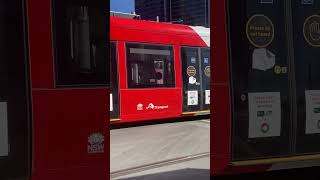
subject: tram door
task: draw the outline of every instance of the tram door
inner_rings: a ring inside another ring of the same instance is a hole
[[[320,38],[320,0],[309,1],[305,0],[268,1],[254,0],[233,1],[229,0],[228,6],[229,10],[230,58],[232,86],[231,91],[233,98],[233,134],[232,143],[233,161],[281,157],[286,156],[316,154],[320,152],[320,99],[320,74],[319,70],[320,64],[319,58]]]
[[[295,67],[294,71],[296,92],[296,109],[297,115],[296,132],[296,152],[300,154],[320,152],[320,144],[318,143],[320,139],[320,70],[319,72],[320,63],[319,59],[320,53],[320,0],[305,1],[294,0],[291,5],[292,7],[292,20],[293,38],[294,50],[293,54]]]
[[[111,85],[110,102],[110,115],[111,121],[114,120],[119,119],[120,112],[119,99],[120,95],[119,94],[119,84],[118,67],[117,62],[118,64],[117,57],[117,43],[115,42],[111,42],[110,45],[110,64],[111,62],[110,71],[110,81]]]
[[[28,102],[28,88],[27,56],[26,37],[24,23],[25,1],[17,0],[4,0],[0,2],[0,179],[11,180],[11,179],[20,180],[26,180],[29,176],[31,172],[30,154],[30,116],[29,112],[30,108]]]
[[[273,158],[289,154],[292,150],[291,142],[292,138],[291,133],[292,122],[291,115],[291,104],[288,71],[289,66],[288,59],[288,54],[285,11],[284,10],[286,6],[285,1],[255,0],[248,0],[236,1],[228,0],[228,26],[230,42],[229,48],[230,56],[231,85],[233,122],[232,143],[232,160],[237,161],[258,159],[265,158]]]
[[[186,47],[182,47],[181,52],[182,69],[183,89],[183,112],[186,113],[191,112],[208,111],[210,108],[210,48]]]

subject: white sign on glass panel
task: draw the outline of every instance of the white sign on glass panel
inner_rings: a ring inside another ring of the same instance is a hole
[[[320,90],[310,90],[305,92],[306,100],[306,128],[305,133],[308,134],[313,134],[320,133]]]
[[[209,105],[210,103],[210,90],[206,90],[205,93],[205,104]]]
[[[198,91],[188,91],[188,106],[194,106],[198,105]]]
[[[248,93],[249,107],[249,138],[271,137],[275,137],[280,136],[281,132],[281,103],[280,92],[265,92],[261,93]]]

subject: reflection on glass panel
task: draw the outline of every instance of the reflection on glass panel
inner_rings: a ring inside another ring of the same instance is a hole
[[[96,29],[106,29],[102,27],[105,23],[105,21],[97,15],[97,10],[87,2],[72,0],[55,0],[53,8],[54,20],[55,44],[55,50],[57,82],[58,85],[104,85],[108,83],[109,77],[109,73],[107,73],[106,43],[103,35],[101,35],[102,31]]]

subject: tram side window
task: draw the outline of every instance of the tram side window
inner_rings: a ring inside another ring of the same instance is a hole
[[[126,47],[127,53],[127,64],[128,88],[156,88],[175,87],[174,57],[173,52],[173,46],[155,45],[147,44],[127,43]]]
[[[107,44],[105,32],[107,31],[104,15],[99,14],[99,10],[92,6],[86,1],[82,0],[54,0],[53,6],[54,22],[55,53],[56,67],[56,78],[57,85],[67,86],[72,85],[104,85],[108,84],[109,78],[107,59]]]

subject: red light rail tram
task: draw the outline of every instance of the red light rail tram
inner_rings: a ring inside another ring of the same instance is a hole
[[[110,22],[110,41],[111,76],[110,113],[112,122],[126,122],[150,120],[170,118],[202,114],[209,114],[210,104],[210,33],[208,28],[155,22],[111,17]]]

